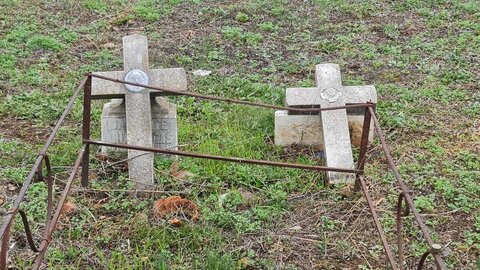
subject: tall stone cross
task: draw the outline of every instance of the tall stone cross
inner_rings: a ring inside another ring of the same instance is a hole
[[[319,106],[323,108],[338,106],[343,106],[347,104],[363,103],[370,102],[376,103],[376,90],[373,85],[361,86],[342,86],[341,75],[339,65],[335,64],[320,64],[316,66],[315,77],[316,87],[310,88],[288,88],[286,91],[286,102],[287,106],[298,107],[312,107]],[[353,169],[354,165],[346,109],[322,111],[320,114],[323,133],[324,146],[326,165],[330,167],[335,167]],[[355,177],[352,173],[328,172],[327,176],[329,183],[350,183],[354,181]]]
[[[152,147],[152,129],[151,96],[160,95],[160,92],[136,86],[122,84],[96,78],[92,78],[92,98],[125,98],[126,117],[127,143],[131,145]],[[159,87],[167,90],[186,91],[187,85],[187,80],[185,71],[181,68],[161,69],[149,69],[148,50],[147,37],[140,35],[131,35],[123,37],[123,49],[124,71],[98,72],[94,73],[101,75],[122,80]],[[137,183],[138,188],[144,188],[148,185],[153,184],[153,154],[146,152],[134,150],[128,150],[129,167],[129,178]]]

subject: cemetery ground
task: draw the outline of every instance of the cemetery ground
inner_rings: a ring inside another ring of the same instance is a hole
[[[344,85],[375,84],[379,95],[377,111],[395,160],[435,241],[448,246],[447,266],[451,269],[480,269],[480,106],[479,99],[480,5],[475,1],[351,1],[343,0],[281,1],[251,0],[226,2],[194,0],[149,1],[25,1],[7,0],[0,3],[0,203],[3,210],[9,208],[36,156],[76,85],[87,71],[122,70],[121,37],[136,31],[148,36],[151,67],[184,67],[189,75],[189,91],[282,105],[286,86],[313,86],[314,64],[329,62],[341,64]],[[77,178],[45,260],[48,269],[387,269],[385,256],[363,196],[351,192],[345,187],[324,187],[321,174],[299,170],[232,164],[185,158],[174,160],[155,158],[157,185],[145,196],[135,196],[123,162],[114,164],[100,155],[92,155],[90,188],[82,188]],[[177,104],[180,149],[195,152],[318,165],[320,159],[312,156],[315,149],[279,148],[273,144],[273,111],[181,97],[169,97]],[[366,168],[367,181],[392,247],[395,242],[395,207],[398,191],[393,175],[388,169],[379,141],[370,146]],[[81,144],[81,103],[80,99],[49,152],[59,193]],[[179,195],[196,203],[200,214],[197,223],[184,218],[180,228],[152,218],[153,202],[171,195]],[[31,186],[24,206],[38,241],[45,214],[47,189],[45,183],[37,181]],[[27,268],[34,254],[27,248],[21,224],[16,220],[9,255],[13,269]],[[408,269],[412,268],[427,247],[410,215],[404,229]],[[96,100],[93,112],[93,138],[100,138],[100,118],[102,102]],[[212,75],[194,78],[191,72],[198,69],[212,70]],[[181,173],[171,175],[177,164]]]

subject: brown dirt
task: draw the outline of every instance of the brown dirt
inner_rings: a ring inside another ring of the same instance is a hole
[[[46,127],[40,127],[36,126],[33,122],[29,120],[21,119],[4,115],[0,115],[0,136],[7,138],[18,139],[26,143],[35,144],[46,140],[50,133],[50,128]]]

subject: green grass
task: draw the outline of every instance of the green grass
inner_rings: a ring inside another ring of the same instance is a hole
[[[227,2],[191,0],[137,1],[133,3],[117,0],[87,1],[2,1],[0,7],[4,13],[0,35],[0,197],[7,199],[2,208],[8,209],[33,163],[36,154],[84,73],[122,69],[121,38],[128,33],[141,33],[149,37],[150,61],[152,68],[184,67],[188,72],[199,69],[213,70],[208,77],[189,77],[189,90],[205,94],[282,105],[286,87],[313,86],[315,64],[329,62],[341,64],[344,85],[375,84],[379,95],[378,114],[393,155],[436,242],[448,245],[452,251],[446,261],[450,269],[475,269],[479,267],[480,237],[480,157],[478,123],[480,109],[478,85],[480,40],[479,6],[476,1],[382,1],[318,0],[312,1],[258,0]],[[184,158],[179,159],[180,169],[191,172],[195,176],[180,180],[168,176],[172,160],[159,158],[155,160],[157,190],[166,192],[139,197],[127,191],[133,186],[120,166],[106,170],[92,157],[91,191],[73,191],[70,198],[77,206],[73,213],[63,216],[45,260],[49,269],[333,269],[341,268],[385,269],[384,255],[361,194],[346,195],[342,188],[324,188],[322,175],[298,170],[234,164]],[[282,149],[273,144],[273,111],[179,97],[169,97],[177,105],[180,143],[183,150],[221,155],[311,164],[321,162],[308,153]],[[367,176],[389,240],[394,244],[396,235],[394,209],[398,194],[396,182],[375,141],[367,164]],[[80,99],[49,152],[59,193],[80,147],[82,109]],[[195,202],[201,210],[198,223],[187,222],[177,228],[151,218],[152,203],[171,194],[179,194]],[[22,207],[28,211],[36,240],[40,237],[46,200],[46,185],[35,181],[28,193],[28,200]],[[410,267],[428,247],[410,216],[405,221],[406,251]],[[31,259],[20,239],[9,255],[17,268],[28,268]],[[92,136],[99,139],[102,102],[96,100],[93,110]],[[14,236],[22,233],[22,224],[16,220]],[[10,192],[9,184],[18,188]],[[302,228],[292,232],[296,224]]]

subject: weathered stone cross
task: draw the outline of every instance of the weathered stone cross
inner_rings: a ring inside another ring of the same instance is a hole
[[[341,75],[339,65],[335,64],[321,64],[316,66],[315,79],[316,83],[316,87],[312,88],[288,88],[286,91],[286,102],[287,106],[298,107],[306,107],[319,106],[322,108],[338,106],[342,106],[346,104],[350,104],[371,102],[376,103],[376,91],[374,85],[360,86],[342,86]],[[323,132],[324,147],[326,162],[326,166],[354,169],[353,157],[348,124],[346,109],[323,111],[320,113]],[[349,183],[353,182],[355,178],[353,174],[334,172],[328,172],[327,176],[329,183]]]
[[[160,93],[140,87],[121,84],[97,78],[92,78],[92,98],[125,98],[126,111],[127,143],[132,145],[152,147],[152,129],[151,96],[158,94]],[[94,73],[101,75],[122,80],[155,86],[168,90],[185,91],[187,87],[186,73],[182,68],[162,69],[149,69],[147,37],[140,35],[131,35],[123,37],[123,47],[124,71],[98,72]],[[153,184],[153,154],[147,152],[132,150],[128,150],[129,166],[129,178],[137,183],[137,187],[144,188],[148,185]]]

